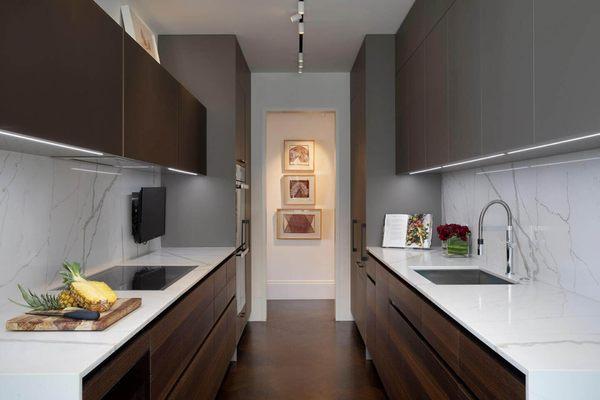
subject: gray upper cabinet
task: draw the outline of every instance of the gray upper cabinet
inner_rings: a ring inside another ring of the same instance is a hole
[[[449,138],[449,127],[447,73],[447,20],[442,18],[424,42],[425,58],[425,107],[424,130],[427,166],[432,166],[448,162]]]
[[[408,106],[408,92],[407,88],[408,84],[407,68],[403,68],[396,73],[396,97],[395,101],[396,115],[396,136],[395,140],[396,160],[396,174],[401,174],[409,172],[409,136],[407,112]]]
[[[481,57],[482,129],[483,153],[487,154],[528,145],[533,142],[533,0],[480,0],[481,8]],[[552,64],[556,61],[546,60]]]
[[[600,0],[579,0],[575,3],[562,0],[537,0],[535,4],[535,139],[538,143],[569,136],[600,131],[600,80],[597,75],[600,70],[600,48],[599,44],[600,32]]]
[[[448,31],[448,72],[450,143],[449,155],[451,161],[465,159],[481,154],[481,101],[479,40],[480,34],[480,8],[481,2],[476,0],[456,0],[447,13]]]

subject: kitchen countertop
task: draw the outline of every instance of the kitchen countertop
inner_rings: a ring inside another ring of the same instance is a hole
[[[478,257],[463,259],[443,257],[440,249],[424,250],[394,249],[369,247],[369,253],[389,268],[480,340],[526,375],[527,400],[568,399],[600,399],[600,302],[581,296],[558,287],[535,281],[509,285],[436,285],[414,271],[422,267],[475,268],[480,266]]]
[[[116,291],[119,297],[142,297],[142,306],[104,331],[88,332],[13,332],[2,329],[0,333],[0,399],[59,399],[63,400],[80,399],[82,378],[118,349],[174,302],[234,252],[234,247],[209,247],[205,248],[165,248],[116,265],[133,265],[198,266],[163,291]],[[9,303],[0,310],[1,323],[25,311],[22,307]]]

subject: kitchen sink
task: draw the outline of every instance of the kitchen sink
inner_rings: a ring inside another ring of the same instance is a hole
[[[515,283],[478,269],[415,269],[414,271],[421,275],[433,283],[440,285],[502,285],[513,284]]]

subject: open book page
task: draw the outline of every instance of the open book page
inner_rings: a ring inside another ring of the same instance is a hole
[[[431,247],[432,229],[432,218],[431,214],[387,214],[385,218],[384,229],[384,234],[382,247],[415,248],[420,248],[427,249]]]

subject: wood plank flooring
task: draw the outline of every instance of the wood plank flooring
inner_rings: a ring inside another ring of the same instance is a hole
[[[218,399],[256,399],[314,400],[386,399],[385,394],[372,362],[365,360],[363,344],[353,322],[334,322],[334,302],[330,300],[275,300],[268,302],[268,322],[249,322],[238,349],[238,362],[232,365],[222,385]]]

